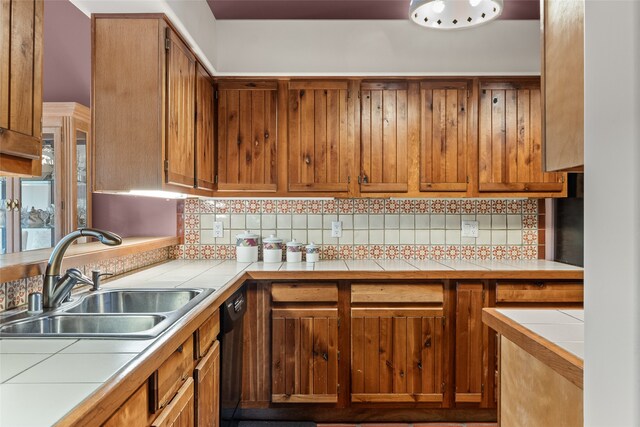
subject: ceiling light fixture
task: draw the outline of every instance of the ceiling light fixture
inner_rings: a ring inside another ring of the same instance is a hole
[[[503,10],[503,0],[411,0],[409,16],[411,20],[417,24],[428,28],[445,29],[445,30],[469,28],[484,24],[493,20],[500,16]]]

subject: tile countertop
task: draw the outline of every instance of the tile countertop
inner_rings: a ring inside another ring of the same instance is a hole
[[[584,374],[584,309],[518,309],[484,308],[482,316],[483,322],[498,333],[524,350],[582,389]]]
[[[0,339],[0,425],[16,426],[52,425],[88,397],[130,362],[141,354],[159,338],[149,340],[45,339]],[[141,287],[168,288],[198,287],[216,289],[214,295],[222,293],[226,288],[234,283],[245,273],[258,273],[321,272],[326,279],[326,272],[333,271],[337,275],[359,272],[377,274],[434,272],[516,272],[527,271],[582,272],[581,268],[549,261],[500,262],[496,261],[404,261],[400,260],[324,261],[315,264],[299,263],[242,263],[218,260],[198,261],[176,260],[105,282],[104,288]],[[567,326],[565,331],[549,328],[549,332],[571,351],[582,352],[582,347],[573,340],[574,326]],[[544,323],[534,327],[545,333]]]

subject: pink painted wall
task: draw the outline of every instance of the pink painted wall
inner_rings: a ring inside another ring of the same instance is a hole
[[[177,226],[178,200],[97,193],[93,193],[93,227],[112,231],[124,237],[143,236],[176,236],[178,231]]]
[[[43,96],[45,102],[77,102],[90,107],[91,55],[91,20],[78,9],[69,0],[45,0],[44,7],[44,33]]]

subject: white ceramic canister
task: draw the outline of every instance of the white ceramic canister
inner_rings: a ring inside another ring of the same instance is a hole
[[[259,236],[248,231],[245,231],[244,233],[236,235],[236,256],[237,262],[258,262],[258,244]]]
[[[306,262],[309,263],[314,263],[319,261],[320,259],[320,246],[315,244],[312,242],[306,246]]]
[[[286,256],[287,262],[302,262],[302,258],[303,244],[294,239],[286,244],[287,247]]]
[[[263,259],[265,263],[275,263],[282,262],[282,256],[283,240],[278,238],[274,235],[270,235],[269,237],[263,239]]]

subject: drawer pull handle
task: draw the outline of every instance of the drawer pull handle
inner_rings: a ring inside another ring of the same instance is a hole
[[[177,350],[178,353],[183,353],[184,349],[183,345],[180,345]]]

